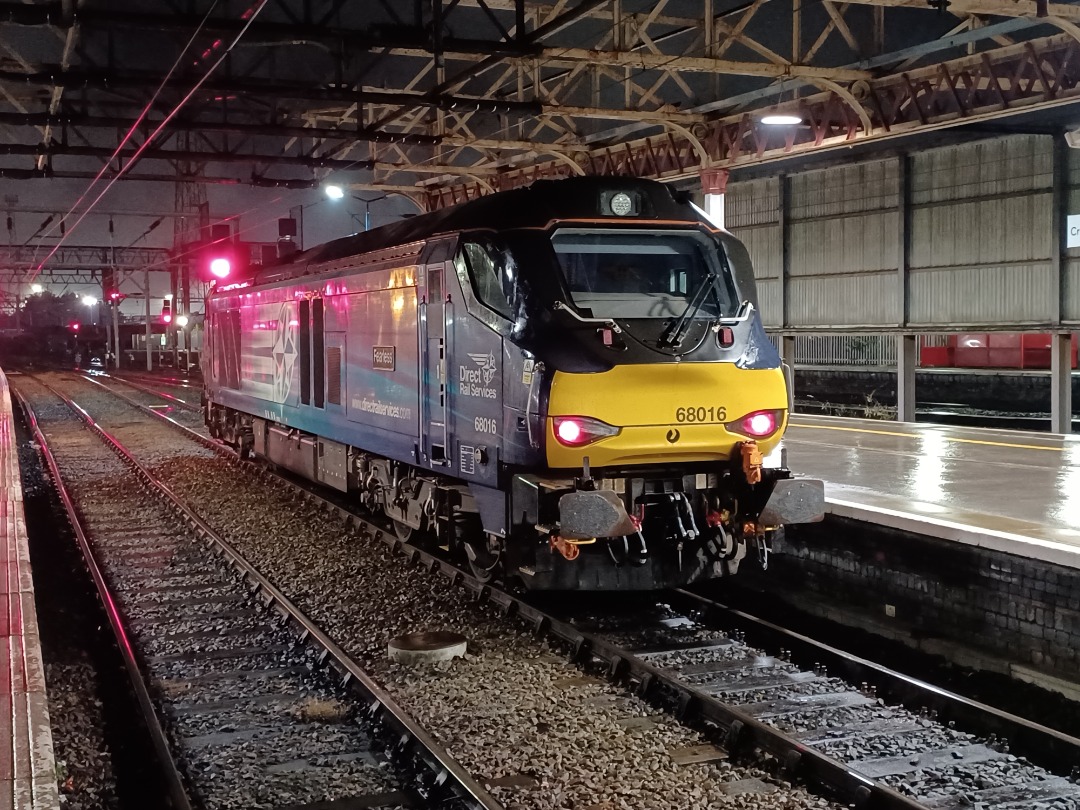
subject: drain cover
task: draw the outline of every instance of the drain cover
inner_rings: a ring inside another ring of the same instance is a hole
[[[391,660],[406,664],[427,663],[447,660],[464,655],[467,647],[467,640],[465,636],[451,631],[432,631],[407,634],[391,640],[388,644],[388,655]]]

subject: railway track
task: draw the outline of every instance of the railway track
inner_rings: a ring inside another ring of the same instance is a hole
[[[146,444],[131,451],[101,428],[91,425],[92,437],[74,414],[84,410],[37,381],[22,378],[18,389],[107,611],[153,735],[175,808],[315,808],[332,799],[344,807],[387,808],[424,807],[437,803],[455,807],[496,808],[499,804],[477,784],[336,646],[169,493],[133,454],[147,455]]]
[[[646,615],[553,615],[510,595],[485,586],[435,558],[361,522],[357,516],[308,492],[302,497],[359,528],[361,539],[378,539],[430,571],[445,574],[448,582],[465,589],[499,612],[516,614],[517,620],[570,652],[573,660],[704,731],[715,745],[684,746],[683,756],[709,761],[754,752],[772,766],[767,781],[755,776],[728,782],[744,795],[765,798],[776,786],[776,773],[816,785],[819,791],[859,807],[975,807],[1080,807],[1080,793],[1070,781],[1056,777],[1007,752],[999,742],[974,738],[922,713],[884,704],[872,691],[872,682],[893,684],[879,672],[863,677],[856,689],[816,667],[809,671],[745,643],[740,631],[726,632],[716,617],[721,607],[692,601],[692,594],[677,595],[683,604]],[[957,715],[972,729],[996,728],[1037,748],[1045,745],[1056,765],[1077,760],[1076,741],[1059,734],[1055,739],[1038,736],[1044,731],[970,703],[963,712],[954,708],[964,701],[908,680],[904,700]],[[552,681],[557,690],[572,691],[597,686],[599,679],[568,677]],[[620,726],[638,731],[663,725],[645,712]],[[407,693],[416,686],[415,678],[390,671]],[[517,773],[503,773],[502,778],[541,781],[521,767]],[[257,557],[267,554],[264,545],[247,540]],[[283,566],[264,556],[270,568]]]

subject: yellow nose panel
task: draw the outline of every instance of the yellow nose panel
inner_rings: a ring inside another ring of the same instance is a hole
[[[724,425],[757,410],[783,410],[781,429],[758,443],[766,454],[778,444],[786,425],[787,389],[781,369],[744,370],[730,363],[666,363],[622,365],[598,374],[554,373],[549,400],[546,447],[549,466],[556,468],[581,468],[583,455],[589,457],[591,466],[604,467],[645,464],[727,460],[744,436],[727,431]],[[565,447],[555,438],[553,416],[588,416],[621,428],[620,434],[580,447]]]

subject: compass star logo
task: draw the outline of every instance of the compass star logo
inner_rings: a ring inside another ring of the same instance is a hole
[[[279,312],[272,355],[274,366],[274,402],[284,403],[287,399],[291,389],[292,372],[297,354],[296,342],[298,322],[294,310],[295,304],[288,302],[282,304]]]
[[[479,366],[483,374],[483,380],[484,384],[489,384],[492,380],[497,370],[496,361],[493,354],[489,352],[488,354],[476,353],[469,353],[469,357]]]

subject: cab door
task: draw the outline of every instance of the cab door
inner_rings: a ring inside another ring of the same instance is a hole
[[[449,439],[447,427],[447,307],[445,291],[446,273],[445,262],[426,266],[420,272],[425,273],[424,294],[420,305],[421,313],[420,324],[422,352],[422,388],[421,461],[434,468],[450,466],[451,461],[448,451]]]

